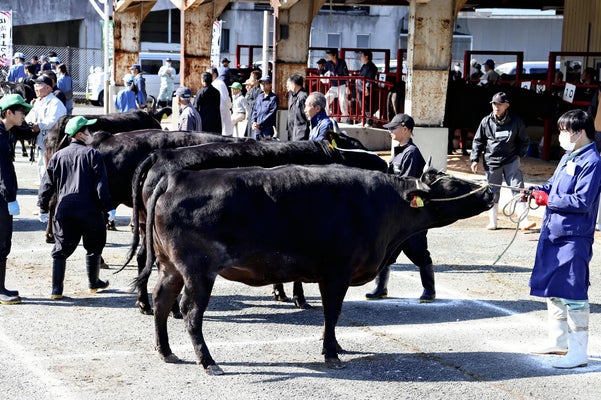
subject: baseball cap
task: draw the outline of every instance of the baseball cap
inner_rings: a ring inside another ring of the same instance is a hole
[[[24,59],[26,58],[24,54],[25,53],[19,52],[15,52],[17,53],[14,53],[13,59],[16,58]]]
[[[242,90],[243,87],[242,86],[239,82],[234,82],[230,87],[230,88]]]
[[[141,69],[140,64],[134,64],[128,69],[132,70],[136,70],[140,71]]]
[[[487,59],[484,63],[484,65],[486,65],[492,68],[496,65],[495,64],[493,60],[491,59]]]
[[[25,102],[21,95],[17,94],[8,94],[3,96],[0,100],[0,110],[6,110],[14,106],[20,106],[25,109],[26,113],[30,111],[32,107],[31,105]]]
[[[259,79],[259,83],[263,82],[272,83],[272,79],[271,76],[267,76],[269,75],[262,77]]]
[[[188,87],[182,86],[181,86],[175,92],[177,96],[184,99],[188,99],[192,97],[192,95],[191,91]]]
[[[56,57],[50,57],[49,60],[49,62],[54,63],[60,63],[60,58]]]
[[[224,63],[230,63],[231,61],[225,57],[224,57],[221,62]]]
[[[40,76],[34,80],[34,82],[39,84],[42,83],[47,85],[51,87],[52,89],[53,85],[53,82],[51,78],[45,75],[42,75]]]
[[[492,97],[491,104],[493,103],[497,103],[501,104],[505,103],[509,103],[509,99],[505,92],[498,92]]]
[[[69,120],[65,128],[65,133],[72,137],[84,127],[92,125],[96,123],[98,119],[92,119],[88,120],[83,116],[75,116]]]
[[[317,63],[319,65],[327,63],[325,62],[327,61],[323,58],[322,58],[318,60]]]
[[[387,124],[383,125],[384,128],[389,129],[394,129],[398,127],[399,126],[405,126],[410,130],[414,129],[415,123],[412,117],[406,114],[398,114],[394,116],[394,118]]]
[[[169,57],[168,57],[164,60],[167,62],[171,62],[173,60]]]
[[[123,82],[128,83],[132,83],[134,80],[134,76],[131,74],[127,74],[123,75]]]

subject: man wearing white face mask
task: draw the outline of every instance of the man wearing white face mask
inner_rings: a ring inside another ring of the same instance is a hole
[[[532,352],[540,354],[568,354],[552,363],[554,367],[567,369],[586,366],[588,362],[587,353],[590,306],[588,300],[589,272],[595,229],[595,222],[601,186],[601,157],[594,144],[594,130],[592,118],[582,110],[570,110],[558,119],[561,146],[568,151],[560,161],[553,175],[544,185],[530,188],[537,205],[546,207],[537,248],[535,261],[530,280],[531,295],[547,298],[548,316],[548,342]]]
[[[507,185],[514,188],[524,188],[523,175],[520,166],[520,157],[525,156],[529,143],[529,139],[524,122],[519,116],[509,113],[509,98],[504,92],[497,92],[491,100],[492,113],[483,118],[473,140],[473,146],[470,158],[472,172],[477,174],[479,157],[483,154],[483,165],[488,183],[498,185],[504,180]],[[497,229],[498,206],[500,191],[500,186],[493,186],[492,188],[495,198],[495,204],[489,212],[489,223],[486,228],[490,230]],[[536,224],[528,220],[526,215],[520,222],[519,226],[521,230],[527,230],[533,228]],[[526,203],[519,203],[517,212],[519,216],[524,215],[527,207]],[[512,190],[514,195],[519,194],[519,190]]]
[[[115,211],[110,198],[106,168],[100,153],[95,149],[86,145],[92,143],[93,137],[87,127],[96,123],[95,119],[88,120],[82,116],[77,116],[70,119],[65,128],[65,133],[73,139],[70,145],[54,154],[50,160],[39,190],[40,222],[47,222],[50,198],[56,193],[57,199],[56,212],[52,221],[55,243],[52,253],[53,262],[51,299],[63,299],[63,283],[67,259],[76,249],[83,236],[83,246],[86,251],[86,264],[90,293],[109,287],[108,281],[99,280],[101,254],[106,242],[106,233],[104,212],[109,213],[109,221],[115,220]]]

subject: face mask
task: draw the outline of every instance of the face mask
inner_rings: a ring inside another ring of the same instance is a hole
[[[561,132],[559,136],[559,141],[560,145],[564,150],[569,151],[573,151],[576,143],[570,141],[571,137],[570,133],[566,132]]]

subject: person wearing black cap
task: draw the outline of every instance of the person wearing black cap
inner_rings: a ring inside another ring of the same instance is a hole
[[[517,115],[513,114],[508,111],[510,104],[508,96],[503,92],[498,92],[491,99],[492,113],[482,119],[474,137],[470,156],[472,173],[478,173],[478,163],[481,155],[483,159],[483,165],[488,183],[501,186],[502,180],[509,186],[515,188],[524,188],[523,176],[520,166],[520,158],[526,154],[529,143],[529,137],[523,120]],[[497,230],[498,205],[500,193],[500,186],[492,186],[491,188],[494,194],[494,205],[489,211],[489,223],[486,228],[490,230]],[[518,216],[524,216],[519,225],[520,229],[525,230],[533,228],[536,224],[528,220],[526,212],[527,203],[518,203]],[[514,195],[519,194],[520,190],[512,190]]]
[[[223,80],[226,85],[227,86],[228,86],[232,83],[233,79],[232,74],[230,70],[229,65],[231,61],[225,57],[221,60],[221,66],[218,67],[218,77]]]
[[[31,112],[30,111],[24,120],[30,125],[32,130],[37,134],[36,145],[38,152],[38,163],[40,178],[44,175],[45,168],[44,147],[44,140],[47,132],[55,126],[61,116],[66,115],[67,111],[64,105],[53,93],[53,80],[46,75],[42,75],[35,80],[34,88],[37,98],[34,103]]]
[[[259,79],[259,83],[262,91],[257,98],[253,110],[251,118],[253,135],[256,140],[260,140],[273,137],[276,120],[276,115],[279,103],[276,95],[272,91],[272,80],[270,76],[264,76]]]
[[[189,131],[202,132],[202,123],[201,118],[198,112],[191,104],[191,100],[192,94],[190,89],[184,86],[182,86],[177,89],[175,93],[179,106],[178,130],[183,131]]]
[[[324,75],[326,72],[325,68],[326,60],[323,58],[321,58],[316,62],[317,66],[317,73],[320,75]]]
[[[391,138],[400,144],[393,149],[393,158],[389,165],[388,173],[394,174],[403,177],[421,177],[426,163],[420,151],[412,140],[412,132],[415,125],[413,118],[406,114],[396,114],[390,123],[383,125],[390,133]],[[427,230],[414,235],[401,244],[400,249],[419,269],[422,285],[424,289],[419,301],[421,303],[429,303],[434,301],[436,297],[434,271],[430,254],[428,250],[427,237]],[[367,300],[374,300],[386,298],[388,293],[387,286],[391,267],[385,266],[376,277],[376,288],[371,292],[365,295]]]
[[[495,64],[492,59],[487,59],[484,63],[484,74],[480,78],[480,85],[487,85],[496,84],[496,83],[500,77],[498,73],[494,70]]]
[[[96,123],[96,119],[89,120],[82,116],[77,116],[70,119],[65,128],[65,132],[72,140],[69,146],[56,152],[51,158],[39,189],[38,200],[41,222],[47,222],[50,199],[56,194],[57,199],[56,212],[52,221],[55,243],[52,252],[53,263],[51,299],[63,299],[63,284],[67,259],[76,249],[81,239],[86,252],[86,266],[88,278],[88,286],[91,293],[107,288],[109,283],[99,279],[99,273],[102,251],[106,243],[106,231],[104,213],[108,213],[110,222],[115,220],[115,211],[110,198],[106,168],[100,153],[94,148],[86,145],[91,144],[93,137],[87,127]]]
[[[138,104],[138,108],[143,109],[147,107],[147,100],[146,83],[142,73],[141,72],[141,66],[138,64],[133,64],[130,68],[131,73],[134,77],[134,83],[137,88],[136,99]]]
[[[330,89],[326,92],[327,108],[330,116],[331,115],[341,114],[343,121],[347,121],[349,116],[348,111],[348,105],[347,96],[349,93],[345,79],[329,79]],[[338,50],[333,48],[326,50],[326,56],[328,60],[323,68],[327,71],[325,75],[334,76],[349,76],[348,68],[345,60],[338,57]],[[338,99],[339,109],[332,110],[332,104],[335,99]]]
[[[5,283],[7,260],[11,250],[13,227],[13,216],[20,215],[20,208],[17,199],[18,184],[13,162],[12,151],[9,136],[9,130],[14,126],[21,126],[27,113],[31,110],[32,106],[26,103],[19,94],[7,94],[0,99],[0,304],[17,304],[21,302],[18,291],[6,289]]]
[[[159,91],[157,99],[159,106],[171,106],[172,95],[174,87],[174,80],[176,75],[176,71],[172,64],[171,58],[167,57],[163,66],[159,69],[158,74],[160,80],[160,84]]]

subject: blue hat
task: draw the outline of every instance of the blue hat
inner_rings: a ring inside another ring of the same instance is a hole
[[[177,96],[183,99],[188,99],[192,97],[192,95],[191,91],[188,87],[182,86],[181,86],[175,92]]]
[[[271,76],[267,75],[267,76],[262,77],[259,79],[259,83],[263,82],[272,83],[272,79]]]
[[[141,67],[140,64],[133,64],[130,68],[130,70],[136,70],[141,71]]]

